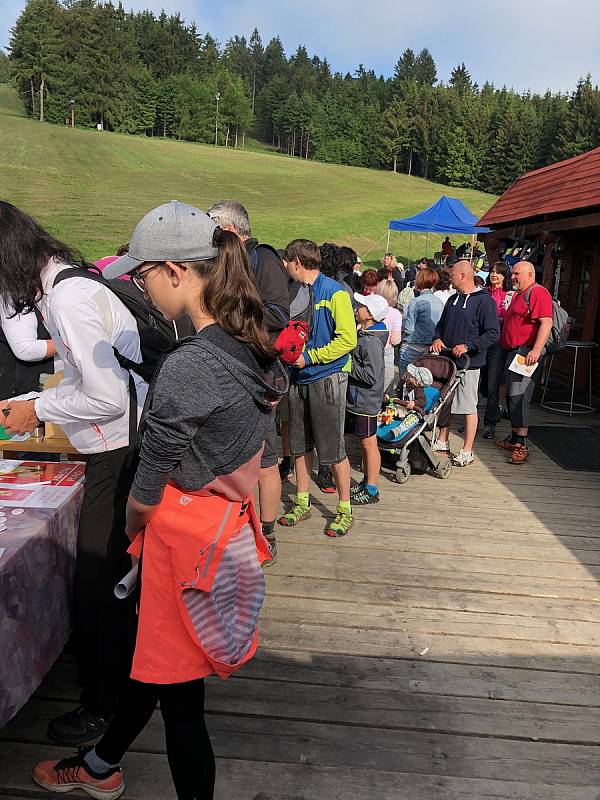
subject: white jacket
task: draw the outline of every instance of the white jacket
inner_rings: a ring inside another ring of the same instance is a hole
[[[53,287],[55,276],[69,266],[51,259],[41,274],[43,295],[37,307],[64,363],[64,378],[58,386],[42,392],[35,401],[35,410],[39,419],[61,425],[74,448],[84,454],[98,453],[129,446],[129,373],[120,367],[113,352],[113,346],[124,356],[137,363],[141,361],[140,342],[136,323],[132,315],[112,292],[100,284],[84,278],[70,278]],[[137,390],[138,420],[145,400],[148,385],[138,376],[133,374]]]

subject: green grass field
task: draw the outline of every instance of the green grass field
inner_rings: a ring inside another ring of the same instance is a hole
[[[370,262],[381,257],[385,249],[388,221],[418,212],[445,194],[460,198],[478,216],[490,207],[495,197],[470,190],[451,189],[421,179],[372,170],[324,164],[249,150],[216,149],[210,146],[47,125],[26,118],[16,94],[8,85],[0,85],[0,195],[33,215],[54,234],[80,250],[88,260],[113,253],[117,246],[128,240],[137,220],[148,210],[175,197],[206,209],[213,201],[227,197],[238,199],[249,209],[255,236],[279,247],[296,236],[351,245]],[[391,249],[405,259],[408,252],[408,235],[392,233]],[[425,237],[412,237],[412,256],[424,254]],[[429,254],[440,248],[440,237],[429,237]]]

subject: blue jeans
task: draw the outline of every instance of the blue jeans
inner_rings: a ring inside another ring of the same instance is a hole
[[[500,387],[506,383],[506,367],[507,351],[498,344],[494,344],[488,349],[486,358],[487,372],[487,401],[484,416],[484,426],[495,426],[500,418],[500,404],[499,399]]]
[[[401,377],[406,372],[408,364],[412,363],[428,353],[429,351],[430,344],[405,343],[400,346],[399,363],[399,372]]]

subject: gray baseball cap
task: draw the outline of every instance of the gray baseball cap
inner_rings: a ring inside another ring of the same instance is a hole
[[[147,213],[138,223],[132,235],[128,253],[110,264],[104,269],[103,274],[107,279],[117,278],[133,271],[145,262],[162,262],[168,261],[178,262],[207,260],[218,256],[218,250],[213,244],[213,237],[217,224],[204,212],[198,208],[173,200]]]
[[[424,387],[433,385],[433,377],[432,373],[428,368],[415,366],[414,364],[408,364],[407,369],[408,374],[414,377],[420,385]]]

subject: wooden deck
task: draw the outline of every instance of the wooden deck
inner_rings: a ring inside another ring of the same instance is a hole
[[[326,540],[320,514],[298,529],[279,531],[279,563],[268,571],[268,597],[262,617],[262,647],[251,665],[228,682],[210,681],[207,717],[218,759],[217,800],[598,800],[600,796],[600,513],[600,473],[565,472],[535,448],[530,462],[520,468],[507,465],[505,454],[479,439],[476,465],[454,471],[447,481],[416,475],[403,487],[384,480],[380,505],[357,511],[357,526],[345,540]],[[65,752],[49,745],[44,735],[47,722],[76,698],[72,663],[58,663],[39,692],[4,731],[0,751],[0,797],[45,797],[28,780],[34,760]],[[127,799],[168,800],[175,797],[168,775],[160,717],[156,715],[126,758]],[[597,415],[566,422],[565,418],[538,412],[536,422],[589,425],[598,423]],[[325,511],[334,504],[315,490],[315,509]]]

